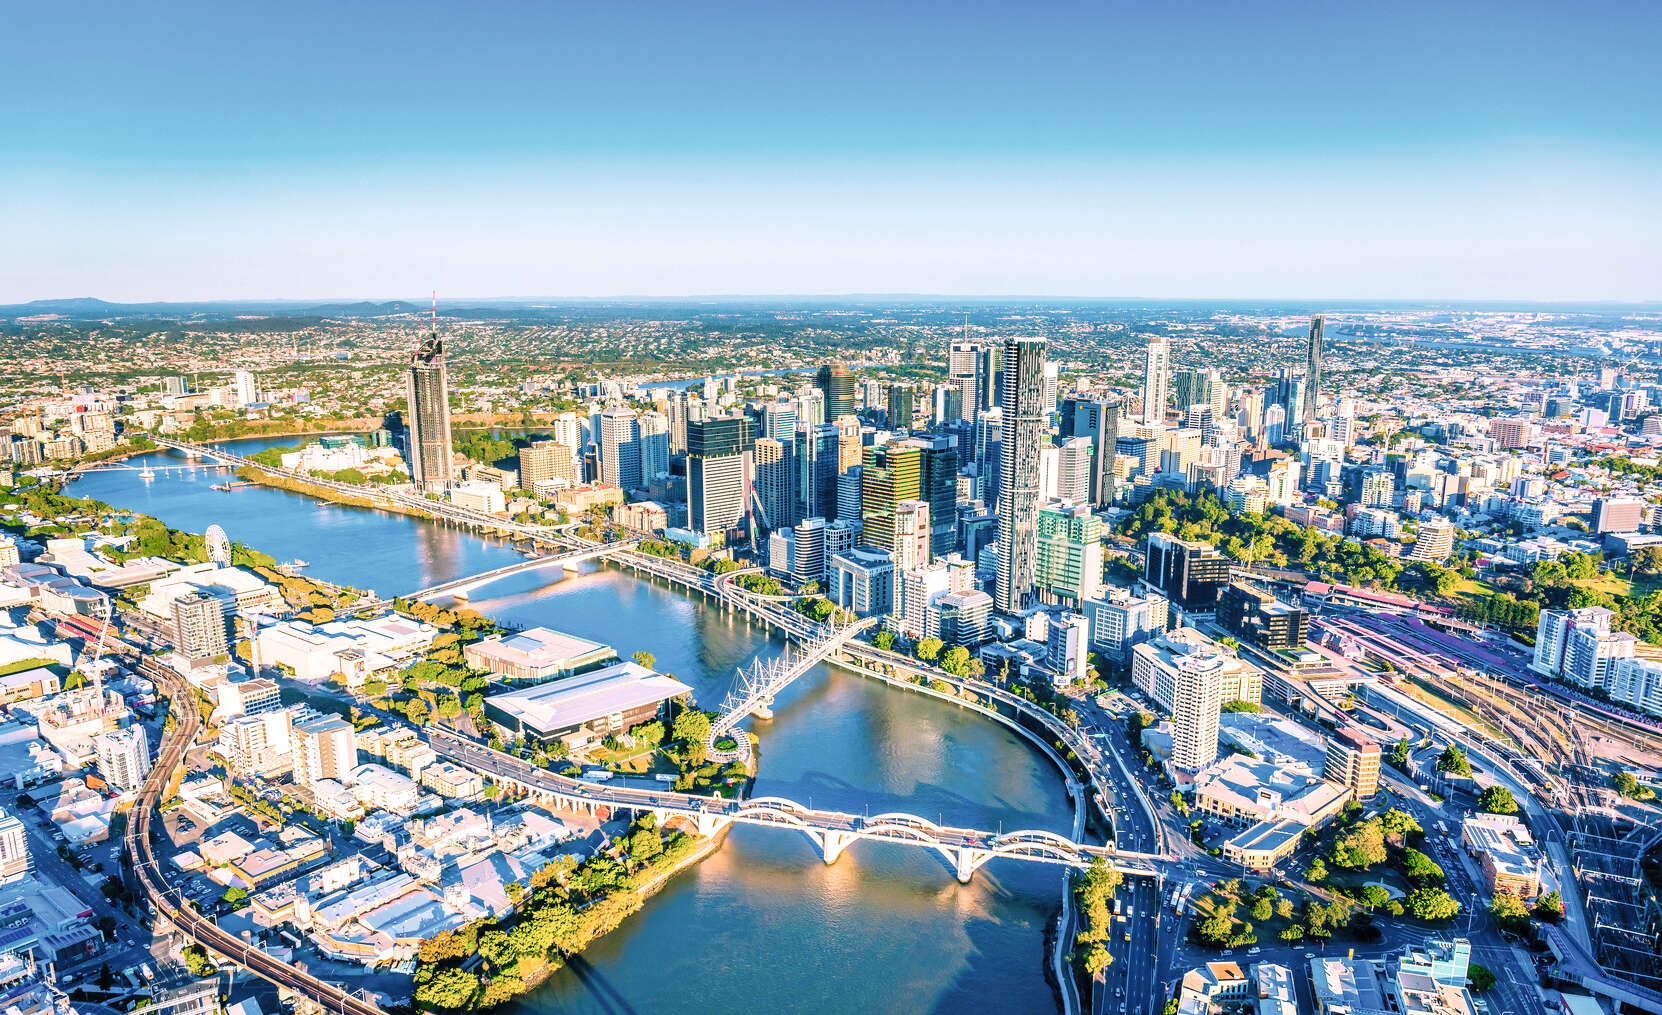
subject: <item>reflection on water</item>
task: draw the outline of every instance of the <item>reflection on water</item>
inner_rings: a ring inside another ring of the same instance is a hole
[[[688,1012],[1055,1012],[1053,993],[1044,980],[1043,927],[1057,905],[1062,873],[1053,867],[996,860],[960,886],[943,857],[925,849],[857,842],[829,867],[806,836],[777,829],[735,828],[720,851],[669,885],[638,914],[514,1006],[517,1015]],[[756,724],[762,738],[757,793],[869,814],[894,811],[979,827],[1069,829],[1070,817],[1060,778],[1048,762],[1015,733],[972,713],[822,666],[779,696],[773,720]],[[316,576],[392,594],[509,564],[519,555],[507,546],[409,517],[329,505],[301,496],[259,488],[224,493],[209,489],[221,474],[162,472],[146,483],[133,471],[90,474],[70,490],[151,514],[176,527],[198,532],[217,522],[235,539],[284,559],[304,558]],[[744,620],[613,568],[590,566],[582,575],[531,571],[474,591],[472,606],[512,624],[549,626],[613,645],[622,656],[652,652],[658,668],[687,682],[705,708],[720,703],[736,669],[782,645]],[[241,454],[294,440],[237,442]],[[177,464],[180,458],[160,453],[135,461]]]

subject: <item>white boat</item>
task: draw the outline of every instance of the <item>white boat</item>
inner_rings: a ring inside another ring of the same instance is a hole
[[[156,473],[150,467],[146,466],[140,473],[140,478],[144,480],[154,480]]]

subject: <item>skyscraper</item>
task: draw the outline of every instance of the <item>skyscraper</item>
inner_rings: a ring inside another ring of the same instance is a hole
[[[851,415],[855,413],[854,379],[845,366],[835,362],[822,365],[816,374],[816,386],[824,394],[826,419],[833,421],[844,415]]]
[[[602,411],[600,421],[601,467],[601,481],[626,490],[642,488],[642,462],[639,421],[634,410],[624,407],[613,407]]]
[[[444,491],[452,481],[452,445],[448,403],[448,385],[443,342],[435,330],[422,339],[412,358],[406,380],[407,412],[407,463],[413,483],[419,491]]]
[[[752,421],[743,417],[723,417],[689,423],[687,475],[690,529],[712,537],[728,538],[746,528],[749,493],[753,477],[752,455],[755,439]]]
[[[662,413],[652,411],[640,415],[638,422],[638,434],[641,462],[641,487],[647,487],[656,478],[667,477],[670,471],[669,428],[668,418]]]
[[[193,663],[229,654],[231,642],[231,627],[224,600],[204,592],[197,591],[176,597],[172,603],[174,647]]]
[[[886,444],[866,449],[864,466],[861,471],[861,492],[860,497],[863,543],[891,552],[897,549],[897,510],[901,502],[920,499],[923,464],[923,449],[914,441],[892,441]]]
[[[978,343],[963,341],[953,341],[950,346],[948,361],[948,382],[961,392],[961,419],[973,421],[978,413],[991,406],[991,351]]]
[[[785,445],[769,436],[756,439],[754,446],[755,489],[757,502],[762,515],[761,524],[769,530],[788,528],[792,523],[790,510],[792,469]]]
[[[1316,421],[1318,402],[1320,393],[1323,350],[1323,333],[1325,318],[1321,314],[1311,317],[1308,337],[1304,403],[1303,407],[1302,422],[1308,423]]]
[[[1036,529],[1039,497],[1039,457],[1046,419],[1044,364],[1046,348],[1045,338],[1011,338],[1005,340],[1002,388],[1003,410],[1001,485],[999,501],[999,554],[996,605],[1001,612],[1014,612],[1024,607],[1035,582]]]
[[[892,429],[904,429],[909,431],[912,427],[915,408],[913,387],[908,384],[896,383],[889,386],[887,394],[887,407],[886,411],[888,426]]]
[[[1164,422],[1167,397],[1170,348],[1168,339],[1162,335],[1150,336],[1145,354],[1145,374],[1142,392],[1143,402],[1143,423],[1155,426]]]
[[[99,771],[107,783],[120,792],[136,792],[142,785],[151,765],[147,735],[144,726],[135,722],[127,727],[101,733],[94,738],[94,745]]]

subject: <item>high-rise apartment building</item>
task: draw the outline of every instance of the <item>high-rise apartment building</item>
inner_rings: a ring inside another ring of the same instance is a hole
[[[919,500],[903,500],[896,505],[894,517],[894,545],[891,552],[897,568],[902,571],[915,570],[926,566],[932,561],[931,542],[931,519],[930,506],[927,502]]]
[[[1219,719],[1228,669],[1239,662],[1194,629],[1182,629],[1135,646],[1132,652],[1132,679],[1134,684],[1171,715],[1173,731],[1172,763],[1179,768],[1193,771],[1216,759]]]
[[[577,486],[574,459],[571,448],[555,440],[538,440],[518,451],[520,487],[526,490],[532,490],[536,483],[560,479]]]
[[[601,482],[626,490],[643,488],[642,456],[639,418],[634,410],[626,407],[611,407],[600,414]]]
[[[650,410],[639,417],[638,428],[641,462],[641,487],[646,488],[656,479],[666,478],[670,471],[670,454],[669,445],[670,433],[669,420],[664,414]]]
[[[1335,730],[1328,741],[1323,777],[1351,789],[1354,799],[1361,801],[1372,799],[1377,794],[1382,754],[1381,746],[1357,727],[1346,725]]]
[[[100,733],[93,739],[99,773],[110,786],[122,793],[136,792],[141,788],[151,764],[147,734],[143,726],[135,722],[127,727]]]
[[[1036,531],[1039,501],[1039,454],[1047,419],[1047,409],[1044,403],[1044,370],[1046,343],[1043,338],[1011,338],[1005,341],[1001,388],[1003,403],[1002,453],[999,498],[999,559],[995,603],[1000,612],[1011,613],[1024,607],[1035,584]]]
[[[325,779],[341,781],[358,765],[354,725],[347,720],[333,715],[322,715],[293,724],[291,731],[293,758],[293,779],[298,784],[308,786]]]
[[[1143,404],[1142,421],[1148,425],[1164,424],[1167,400],[1170,350],[1169,340],[1163,336],[1156,335],[1149,338],[1145,354],[1145,368],[1142,392]]]
[[[979,343],[955,340],[950,347],[948,362],[948,382],[961,393],[961,419],[973,422],[979,413],[992,407],[996,399],[997,358],[995,350]]]
[[[1440,518],[1422,523],[1419,528],[1417,540],[1408,558],[1415,561],[1431,561],[1440,562],[1447,559],[1452,553],[1454,544],[1455,528],[1452,522]]]
[[[834,422],[842,416],[852,416],[855,412],[854,379],[845,366],[840,363],[831,363],[820,366],[816,376],[816,387],[824,394],[826,419]]]
[[[1311,318],[1307,343],[1307,356],[1304,391],[1302,422],[1311,423],[1316,420],[1322,380],[1323,336],[1325,318],[1319,314]]]
[[[420,491],[444,491],[452,481],[453,454],[449,413],[447,372],[443,342],[435,331],[422,339],[412,358],[406,378],[407,419],[406,462],[414,485]]]
[[[1036,531],[1035,581],[1039,596],[1046,602],[1067,604],[1078,610],[1085,601],[1097,598],[1101,591],[1103,563],[1100,520],[1087,505],[1058,501],[1042,505],[1038,511]]]
[[[229,654],[231,645],[231,619],[228,615],[226,601],[198,590],[178,597],[172,601],[173,639],[175,649],[193,663]]]
[[[757,505],[762,515],[761,524],[769,530],[789,527],[792,523],[790,505],[793,474],[790,461],[786,453],[786,446],[774,438],[762,437],[755,440],[754,449],[755,489]]]
[[[749,496],[753,479],[754,427],[745,417],[722,417],[689,423],[687,474],[689,527],[704,535],[725,540],[741,533],[748,525]]]
[[[248,406],[258,401],[258,394],[255,376],[251,371],[238,369],[233,375],[233,386],[234,400],[238,406]]]

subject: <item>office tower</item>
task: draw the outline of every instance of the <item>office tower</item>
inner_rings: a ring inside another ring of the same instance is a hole
[[[231,647],[231,621],[224,601],[217,597],[198,591],[179,596],[173,600],[172,607],[174,648],[193,663],[228,655]]]
[[[1096,598],[1101,593],[1103,562],[1101,522],[1084,503],[1051,502],[1041,506],[1038,512],[1036,530],[1035,580],[1040,597],[1047,603],[1060,603],[1079,608],[1084,601]]]
[[[837,427],[830,424],[820,424],[806,430],[799,430],[799,444],[797,487],[797,506],[801,517],[832,519],[837,517],[837,483],[840,448],[840,435]]]
[[[1134,647],[1166,631],[1169,613],[1167,600],[1157,593],[1149,592],[1136,597],[1127,589],[1109,587],[1104,597],[1085,601],[1082,605],[1091,625],[1091,645],[1111,660],[1122,664],[1127,661]]]
[[[1170,387],[1173,403],[1180,414],[1197,405],[1211,407],[1216,370],[1191,369],[1172,370]]]
[[[857,465],[839,474],[837,478],[837,502],[836,517],[838,521],[859,524],[863,524],[862,491],[864,480],[864,467]]]
[[[862,428],[857,417],[849,414],[834,418],[832,425],[836,428],[838,436],[837,471],[839,475],[860,466],[863,460]]]
[[[240,369],[234,372],[233,385],[235,402],[239,406],[248,406],[258,401],[258,396],[255,379],[252,372]]]
[[[1447,559],[1452,553],[1454,541],[1454,525],[1446,519],[1437,518],[1423,523],[1419,527],[1418,538],[1409,556],[1410,560],[1440,562]]]
[[[443,492],[452,480],[452,445],[448,401],[448,384],[443,342],[435,330],[422,339],[412,357],[406,380],[407,418],[406,463],[416,490]]]
[[[957,645],[973,648],[989,640],[992,609],[992,598],[978,588],[946,593],[935,599],[935,609],[939,617],[939,636],[948,646]]]
[[[813,387],[799,389],[794,399],[797,407],[797,423],[799,429],[811,429],[816,426],[829,422],[826,413],[826,402],[823,392]]]
[[[1228,576],[1229,560],[1207,542],[1183,540],[1169,534],[1155,532],[1148,536],[1145,567],[1145,581],[1164,595],[1171,604],[1182,610],[1204,613],[1213,611],[1219,593]]]
[[[583,448],[588,441],[583,423],[575,412],[567,411],[562,413],[553,420],[552,429],[553,440],[569,449],[574,468],[581,464]]]
[[[888,428],[893,429],[910,430],[913,426],[913,419],[915,410],[914,399],[915,392],[911,384],[895,383],[890,385],[887,392],[886,413]]]
[[[335,715],[322,715],[293,724],[291,731],[293,778],[297,785],[310,786],[321,780],[342,780],[358,765],[354,725],[350,722]]]
[[[993,350],[978,343],[954,340],[949,351],[948,370],[948,382],[961,393],[961,419],[972,422],[979,413],[991,408],[994,400],[995,359]]]
[[[536,483],[562,479],[571,484],[576,485],[572,448],[556,440],[538,440],[518,451],[520,487],[525,490],[533,490]]]
[[[1305,423],[1310,423],[1316,420],[1322,377],[1323,333],[1325,318],[1320,315],[1311,317],[1308,336],[1304,402],[1301,420]]]
[[[946,384],[939,384],[933,388],[931,400],[931,419],[934,424],[939,425],[961,422],[963,417],[962,412],[962,393],[957,387]]]
[[[601,482],[627,490],[639,489],[643,486],[642,457],[639,420],[634,410],[626,407],[611,407],[602,412],[600,418]]]
[[[712,538],[728,539],[747,527],[749,498],[753,474],[754,428],[745,417],[721,417],[689,423],[687,472],[689,528]]]
[[[1143,403],[1142,419],[1145,424],[1154,425],[1164,423],[1167,398],[1170,346],[1167,337],[1155,335],[1149,338],[1145,354],[1145,371],[1142,391]]]
[[[669,426],[668,417],[653,410],[640,416],[638,424],[641,465],[640,463],[641,487],[646,487],[655,479],[668,476],[670,471]]]
[[[905,443],[920,448],[920,468],[917,498],[929,504],[932,530],[930,536],[931,554],[937,558],[950,553],[956,548],[956,527],[958,455],[956,438],[948,435],[933,434],[909,438]]]
[[[1349,788],[1355,800],[1364,801],[1373,798],[1377,793],[1382,753],[1380,745],[1359,728],[1348,724],[1340,727],[1329,737],[1323,774],[1324,778]]]
[[[887,616],[893,609],[895,567],[888,553],[870,548],[855,547],[832,555],[828,568],[828,598],[839,607],[863,616]]]
[[[1046,345],[1044,338],[1008,338],[1005,343],[1002,389],[1004,401],[999,503],[999,561],[995,602],[1000,612],[1011,613],[1024,608],[1034,584],[1036,526],[1038,513],[1039,453],[1046,423],[1044,399],[1044,368]]]
[[[135,792],[141,788],[151,764],[147,734],[143,726],[135,722],[127,727],[98,734],[93,740],[99,773],[110,786],[121,793]]]
[[[1091,440],[1091,453],[1086,496],[1079,499],[1101,509],[1110,505],[1114,498],[1114,469],[1120,425],[1120,402],[1071,397],[1062,399],[1058,411],[1058,434],[1064,439],[1084,437]]]
[[[763,527],[770,530],[787,527],[791,524],[790,511],[791,464],[786,453],[786,446],[774,438],[762,437],[754,442],[755,493]]]
[[[816,375],[816,386],[824,396],[826,419],[834,421],[843,416],[855,414],[854,379],[842,363],[830,363],[821,366]]]
[[[1086,435],[1065,440],[1057,450],[1056,498],[1081,505],[1090,505],[1090,481],[1094,451],[1092,439]]]
[[[1637,531],[1648,517],[1648,507],[1642,499],[1636,497],[1610,496],[1596,499],[1593,506],[1593,533],[1615,532],[1628,533]]]
[[[1278,600],[1273,594],[1241,583],[1230,583],[1223,590],[1217,601],[1216,616],[1218,624],[1239,640],[1268,652],[1297,651],[1305,647],[1308,628],[1308,613]]]
[[[908,441],[896,441],[866,449],[865,461],[861,471],[860,501],[863,543],[890,552],[897,551],[897,510],[900,502],[920,499],[923,449],[916,443]]]
[[[1049,417],[1057,410],[1060,378],[1059,369],[1059,363],[1047,361],[1044,366],[1044,386],[1043,403],[1048,423]]]

